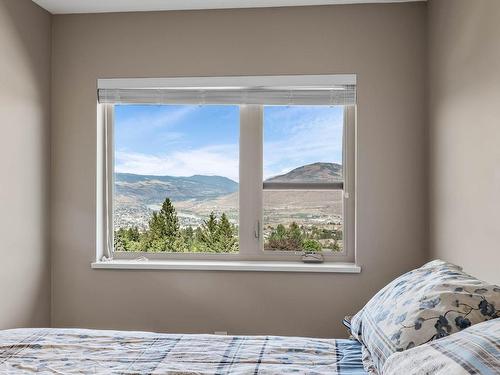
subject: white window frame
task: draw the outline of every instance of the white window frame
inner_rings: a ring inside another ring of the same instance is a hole
[[[151,260],[216,260],[239,261],[301,261],[302,251],[293,252],[289,251],[264,250],[262,223],[263,219],[263,192],[265,188],[263,181],[263,105],[240,105],[239,180],[239,253],[186,253],[164,252],[159,253],[141,252],[113,252],[113,225],[114,147],[114,104],[97,104],[97,116],[98,133],[97,137],[97,175],[96,260],[100,261],[106,258],[118,260],[130,260],[144,257]],[[323,254],[326,262],[355,262],[355,184],[356,142],[356,105],[344,105],[343,167],[344,181],[342,186],[343,194],[343,250],[338,252],[325,251]],[[297,84],[297,78],[306,84],[313,85],[316,81],[311,83],[307,76],[294,76],[295,80],[292,84]],[[318,184],[300,183],[301,190],[318,189]],[[323,189],[328,190],[339,189],[339,184],[324,184]],[[210,78],[212,86],[217,82],[217,78]],[[256,77],[266,82],[267,77]],[[269,78],[270,83],[278,77]],[[227,85],[228,81],[222,80],[223,85]],[[283,82],[282,76],[277,80]]]

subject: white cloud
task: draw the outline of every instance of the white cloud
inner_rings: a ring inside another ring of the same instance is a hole
[[[224,176],[232,179],[237,182],[239,178],[238,164],[238,150],[237,145],[220,145],[191,150],[177,151],[167,155],[154,155],[139,153],[116,152],[116,160],[115,171],[119,173],[130,173],[146,175],[190,176],[195,174]]]
[[[271,126],[275,127],[282,126],[287,127],[279,131],[283,138],[265,142],[264,169],[264,179],[269,177],[287,172],[291,169],[312,162],[341,162],[342,152],[342,116],[334,115],[304,116],[299,108],[294,111],[288,111],[278,112]],[[116,151],[115,172],[156,175],[189,176],[196,174],[225,176],[238,182],[239,176],[238,144],[208,146],[195,149],[173,150],[168,153],[147,153],[129,152],[124,149]],[[156,115],[152,118],[150,114],[142,119],[134,118],[133,125],[135,129],[142,129],[142,125],[153,127],[174,125],[199,108],[194,106],[185,106],[175,111]],[[185,135],[175,132],[168,132],[161,141],[167,143],[177,141]]]
[[[266,178],[287,172],[291,169],[308,163],[312,161],[319,162],[341,162],[342,148],[342,120],[335,116],[322,116],[318,118],[311,118],[305,119],[299,123],[288,127],[286,138],[280,140],[265,142],[264,149],[264,178]]]

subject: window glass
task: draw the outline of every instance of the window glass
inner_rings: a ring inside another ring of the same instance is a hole
[[[343,247],[342,228],[343,224],[342,217],[342,190],[265,190],[264,195],[263,226],[264,250],[297,251],[310,250],[308,251],[342,251]]]
[[[343,202],[342,193],[343,171],[342,163],[343,157],[343,107],[317,106],[264,106],[264,202],[263,221],[264,250],[298,251],[307,250],[341,251],[343,247],[342,235],[343,229]],[[318,191],[318,183],[327,184]]]
[[[235,106],[163,105],[114,105],[114,139],[115,143],[113,213],[115,251],[180,252],[215,252],[226,253],[238,251],[239,107]]]

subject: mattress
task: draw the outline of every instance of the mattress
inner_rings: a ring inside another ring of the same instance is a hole
[[[328,339],[273,336],[230,336],[162,334],[148,332],[72,329],[15,329],[0,331],[0,373],[75,374],[246,374],[295,374],[366,375],[361,360],[361,346],[357,341],[340,339]]]

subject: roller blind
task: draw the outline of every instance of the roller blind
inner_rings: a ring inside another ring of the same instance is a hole
[[[335,79],[336,76],[325,76],[323,81],[316,75],[313,79],[307,76],[290,76],[287,82],[287,76],[261,77],[244,77],[240,80],[236,77],[230,77],[231,80],[213,78],[209,79],[203,78],[197,82],[196,78],[163,80],[158,82],[164,87],[157,87],[159,83],[152,80],[129,79],[123,80],[105,80],[98,82],[98,103],[121,104],[233,104],[292,105],[352,105],[356,103],[356,88],[355,79]]]

